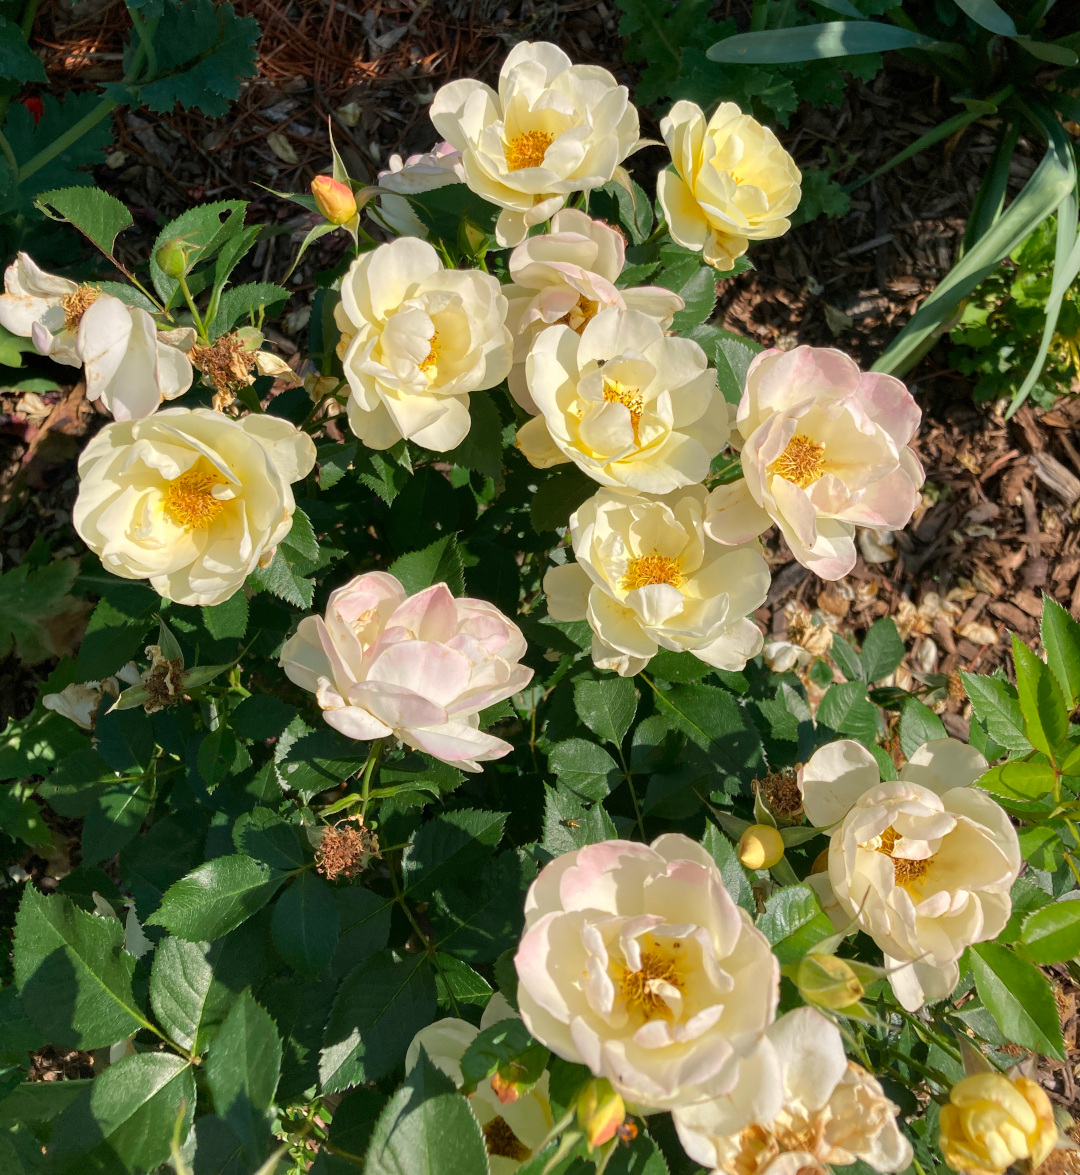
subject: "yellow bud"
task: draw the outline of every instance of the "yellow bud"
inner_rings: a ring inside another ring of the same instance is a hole
[[[949,1103],[941,1108],[939,1123],[939,1146],[946,1163],[952,1170],[969,1175],[999,1175],[1016,1162],[1028,1160],[1032,1170],[1038,1167],[1055,1147],[1058,1135],[1051,1102],[1039,1085],[1024,1077],[1010,1078],[998,1072],[984,1072],[965,1077],[951,1089]]]
[[[738,847],[739,860],[746,868],[754,870],[774,867],[784,855],[784,842],[778,830],[768,825],[756,824],[746,829],[740,839]]]
[[[828,873],[829,865],[829,848],[827,847],[820,852],[814,861],[811,870],[812,874]]]
[[[355,197],[349,185],[335,179],[328,175],[318,175],[311,181],[311,191],[318,209],[328,222],[335,225],[344,225],[357,214],[357,205]]]
[[[796,980],[798,989],[805,1002],[834,1010],[850,1007],[865,995],[865,988],[851,967],[845,960],[829,955],[808,954],[799,962]]]
[[[579,1095],[577,1101],[577,1122],[584,1134],[589,1150],[609,1142],[625,1119],[626,1112],[623,1100],[606,1079],[593,1078]]]

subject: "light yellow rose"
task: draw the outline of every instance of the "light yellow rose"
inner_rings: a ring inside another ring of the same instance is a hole
[[[563,206],[568,195],[604,185],[638,142],[639,120],[627,92],[605,68],[589,65],[573,65],[562,50],[548,42],[520,42],[509,52],[500,72],[498,92],[474,79],[459,79],[440,88],[432,102],[431,117],[438,132],[462,154],[465,183],[477,194],[502,209],[495,231],[500,246],[518,245],[531,227],[548,219]]]
[[[1037,1083],[1021,1076],[1012,1079],[1000,1073],[986,1072],[965,1077],[951,1089],[949,1103],[941,1108],[939,1146],[946,1163],[952,1169],[965,1175],[999,1175],[1016,1162],[1028,1159],[1031,1171],[1037,1169],[1055,1147],[1058,1136],[1051,1100]]]
[[[527,388],[540,413],[520,428],[516,443],[533,466],[541,468],[572,461],[600,485],[660,494],[700,482],[708,475],[712,458],[726,445],[730,431],[729,410],[702,348],[692,340],[666,336],[656,320],[640,312],[612,307],[597,314],[579,334],[568,325],[554,325],[538,335],[526,361]]]
[[[704,260],[721,271],[731,269],[736,259],[746,251],[749,241],[776,238],[789,231],[789,217],[801,199],[801,172],[772,132],[730,102],[721,103],[707,124],[702,109],[690,101],[678,101],[659,125],[672,157],[674,171],[664,170],[657,177],[657,192],[673,238],[684,247],[704,251]]]
[[[359,256],[344,277],[334,319],[343,334],[338,349],[351,391],[347,414],[352,431],[370,448],[386,449],[404,437],[435,451],[450,451],[463,441],[470,428],[469,392],[492,388],[506,377],[512,362],[512,339],[505,325],[507,303],[496,278],[476,270],[446,270],[430,243],[406,236]]]
[[[230,597],[256,567],[267,565],[291,526],[295,505],[290,483],[305,477],[316,460],[313,441],[287,421],[260,413],[237,420],[211,410],[178,408],[162,411],[142,420],[107,424],[87,446],[79,461],[80,488],[73,512],[74,528],[110,572],[127,579],[146,579],[164,597],[186,605],[214,605]]]
[[[551,617],[562,622],[587,619],[593,632],[592,657],[596,665],[630,677],[643,669],[660,648],[690,652],[706,663],[726,670],[739,670],[763,647],[762,633],[748,616],[766,600],[770,582],[768,567],[756,542],[739,548],[723,547],[707,538],[702,527],[706,490],[694,485],[660,498],[646,495],[632,497],[602,489],[573,513],[568,530],[577,562],[552,568],[543,579]]]

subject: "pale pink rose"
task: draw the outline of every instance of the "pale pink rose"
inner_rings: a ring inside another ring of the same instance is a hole
[[[480,762],[505,756],[512,749],[509,743],[477,729],[480,711],[521,691],[531,680],[534,671],[518,663],[528,647],[519,629],[494,606],[479,599],[456,599],[442,582],[409,597],[398,580],[386,572],[369,572],[331,593],[324,617],[306,616],[282,650],[280,662],[291,681],[315,694],[326,722],[350,738],[366,741],[391,736],[466,771],[480,771]]]
[[[400,154],[391,155],[388,160],[389,168],[379,171],[377,180],[378,187],[383,190],[378,202],[378,217],[388,229],[400,236],[427,237],[427,229],[414,210],[408,197],[465,181],[461,153],[448,142],[439,142],[428,153],[412,155],[403,160]]]
[[[731,544],[744,543],[776,522],[797,561],[828,581],[844,577],[856,563],[855,527],[899,529],[907,524],[919,502],[924,472],[910,444],[922,415],[906,386],[890,375],[861,371],[851,358],[834,349],[800,346],[787,353],[773,348],[758,355],[750,365],[731,443],[741,446],[744,479],[715,489],[710,497],[705,530],[716,541]]]
[[[731,1092],[766,1027],[774,1020],[779,992],[779,965],[765,937],[728,893],[717,865],[703,847],[682,834],[664,834],[650,845],[620,840],[601,842],[560,856],[545,867],[531,887],[525,902],[526,928],[516,956],[519,1010],[531,1034],[563,1059],[585,1065],[641,1111],[690,1105]]]

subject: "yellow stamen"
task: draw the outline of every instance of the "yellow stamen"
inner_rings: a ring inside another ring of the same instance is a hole
[[[489,1155],[503,1157],[521,1163],[530,1158],[532,1153],[520,1140],[502,1116],[496,1116],[484,1125],[482,1129],[486,1149]]]
[[[580,295],[575,305],[568,313],[557,320],[556,324],[566,324],[577,333],[581,334],[587,324],[597,313],[599,309],[599,303]],[[605,399],[609,398],[605,393]]]
[[[221,480],[208,472],[189,471],[168,484],[165,493],[164,508],[177,524],[185,528],[203,530],[207,529],[224,507],[224,503],[213,496],[212,489]]]
[[[533,130],[519,135],[505,144],[504,151],[508,171],[515,171],[542,165],[548,148],[554,140],[555,135],[542,131]]]
[[[782,454],[767,468],[767,472],[774,474],[804,489],[818,480],[824,473],[824,444],[818,444],[805,434],[796,434],[791,439]]]
[[[612,403],[619,403],[626,407],[630,415],[635,442],[638,440],[638,430],[644,407],[643,398],[639,389],[628,387],[615,380],[609,380],[605,379],[603,385],[603,397],[605,402]]]
[[[428,377],[429,381],[433,381],[437,374],[437,366],[440,349],[438,332],[436,330],[431,337],[430,342],[430,349],[428,354],[422,362],[418,365],[420,370]]]
[[[896,841],[901,837],[890,824],[873,843],[875,851],[882,853],[893,861],[894,871],[894,881],[897,886],[907,888],[919,881],[927,874],[934,860],[933,856],[920,860],[895,857],[893,851]]]
[[[661,984],[670,985],[680,990],[684,987],[683,977],[675,960],[658,951],[650,950],[642,952],[640,969],[634,972],[624,968],[620,982],[620,994],[629,1010],[640,1012],[646,1020],[671,1017],[671,1011],[668,1005],[655,989]]]
[[[654,549],[651,553],[631,560],[626,573],[619,582],[624,591],[632,591],[643,586],[658,584],[665,584],[679,588],[683,579],[680,562],[675,557],[663,555]]]
[[[76,331],[86,310],[100,297],[101,291],[98,287],[84,285],[71,292],[62,296],[60,300],[61,307],[66,314],[65,328],[70,331]]]

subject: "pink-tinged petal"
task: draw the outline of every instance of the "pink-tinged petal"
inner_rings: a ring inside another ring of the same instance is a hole
[[[561,873],[559,895],[563,908],[567,910],[590,909],[615,913],[621,908],[639,908],[644,884],[649,874],[661,870],[663,862],[648,846],[634,842],[614,840],[590,845],[578,851],[574,866]],[[626,868],[633,861],[634,868]]]
[[[368,668],[367,681],[371,683],[385,683],[398,686],[421,697],[429,698],[443,707],[457,698],[470,685],[471,667],[467,658],[460,653],[436,642],[407,640],[392,645],[377,655]]]
[[[499,738],[478,730],[464,722],[451,721],[404,729],[399,733],[406,743],[443,761],[460,767],[464,770],[476,772],[480,770],[479,763],[504,757],[513,750],[512,745]]]
[[[898,530],[906,526],[921,501],[921,494],[912,482],[908,472],[899,465],[891,473],[872,484],[859,494],[853,503],[833,512],[841,519],[860,525]]]
[[[347,692],[350,704],[363,707],[391,728],[401,737],[411,728],[422,726],[436,726],[446,721],[446,712],[443,707],[399,685],[370,680],[352,685]]]
[[[707,536],[717,542],[727,545],[739,545],[760,535],[772,525],[772,518],[753,498],[749,490],[747,480],[743,478],[733,483],[716,487],[710,494],[707,500],[704,518],[704,529]]]
[[[921,410],[905,385],[893,376],[867,371],[861,375],[856,394],[868,416],[889,435],[899,448],[907,445],[921,422]]]
[[[443,642],[448,640],[456,633],[458,620],[456,602],[445,582],[431,586],[404,601],[395,611],[387,622],[387,627],[402,627],[409,631],[418,641]]]
[[[342,708],[323,711],[324,721],[347,737],[359,741],[368,741],[389,736],[392,732],[391,728],[382,722],[366,710],[352,705]]]
[[[319,632],[324,622],[320,617],[306,616],[300,622],[296,634],[287,640],[281,651],[279,662],[289,680],[308,692],[315,693],[319,678],[329,676],[333,671],[331,663],[325,654]]]

